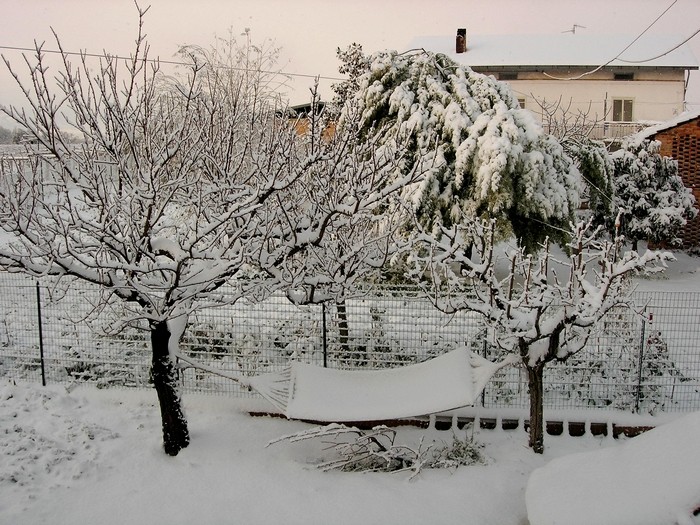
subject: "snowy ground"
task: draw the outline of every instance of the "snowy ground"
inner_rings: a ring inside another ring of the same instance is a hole
[[[611,516],[635,502],[624,497],[636,493],[635,481],[645,482],[644,496],[653,492],[649,481],[659,486],[692,488],[682,504],[700,505],[700,488],[695,471],[700,460],[698,415],[692,425],[661,433],[660,438],[643,440],[586,435],[582,437],[546,436],[544,456],[534,455],[526,446],[527,438],[523,430],[478,430],[473,434],[491,460],[489,465],[464,467],[454,470],[426,470],[411,481],[408,473],[323,473],[313,466],[332,454],[320,441],[267,445],[271,440],[311,427],[300,422],[268,417],[251,417],[247,411],[256,401],[203,395],[187,395],[184,399],[193,443],[174,459],[162,453],[159,414],[154,390],[98,390],[84,385],[69,392],[61,385],[14,384],[0,380],[0,523],[14,524],[184,524],[354,524],[358,523],[527,525],[526,490],[531,473],[540,468],[528,496],[537,507],[538,523],[571,523],[554,519],[567,512],[566,504],[549,505],[548,480],[558,485],[560,497],[576,498],[578,508],[588,508],[577,496],[588,492],[577,488],[596,489],[597,480],[608,480],[621,497],[592,500],[588,505],[608,505],[597,516]],[[646,289],[700,290],[699,259],[682,256],[668,277],[640,284]],[[399,427],[398,440],[415,446],[423,435],[427,440],[452,441],[452,431]],[[656,458],[648,475],[625,476],[641,455]],[[582,464],[590,467],[575,479],[576,488],[567,482],[566,470]],[[700,524],[700,518],[686,514],[684,520],[669,513],[668,524]],[[692,438],[669,446],[666,440],[688,434]],[[640,524],[637,511],[629,523]]]
[[[323,473],[313,466],[329,454],[319,442],[265,444],[273,439],[311,427],[303,423],[267,417],[251,417],[242,409],[243,400],[192,394],[184,397],[192,435],[192,444],[175,459],[163,454],[155,392],[130,390],[98,390],[83,386],[68,394],[63,386],[13,385],[6,382],[0,386],[0,447],[3,459],[0,468],[0,522],[17,525],[42,523],[63,524],[218,523],[283,524],[363,523],[442,524],[461,523],[519,525],[526,523],[525,486],[532,469],[566,453],[615,446],[616,440],[598,437],[569,438],[549,437],[544,458],[528,451],[524,431],[478,431],[475,438],[485,444],[485,453],[493,460],[490,465],[426,471],[409,482],[409,473]],[[425,430],[411,427],[399,427],[399,439],[416,442],[421,435],[451,442],[452,431]]]
[[[485,445],[484,452],[491,460],[489,465],[464,467],[454,470],[426,470],[410,481],[408,473],[323,473],[313,465],[331,454],[319,441],[292,443],[285,441],[266,447],[270,440],[311,427],[304,423],[268,417],[251,417],[246,411],[245,400],[192,394],[184,397],[193,443],[173,459],[162,452],[155,392],[144,390],[99,390],[85,386],[68,393],[64,387],[0,383],[0,523],[25,524],[50,523],[54,525],[90,523],[111,524],[195,523],[218,524],[351,524],[362,523],[527,525],[525,491],[530,472],[556,458],[575,452],[614,449],[631,440],[589,436],[577,437],[547,436],[545,456],[534,455],[526,446],[526,434],[521,430],[477,430],[474,438]],[[421,437],[451,442],[453,432],[399,426],[399,440],[415,444]]]

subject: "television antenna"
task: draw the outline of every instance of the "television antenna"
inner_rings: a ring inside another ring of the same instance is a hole
[[[562,31],[562,33],[570,33],[575,34],[577,28],[586,28],[586,26],[584,26],[577,24],[573,24],[572,28],[568,30]]]

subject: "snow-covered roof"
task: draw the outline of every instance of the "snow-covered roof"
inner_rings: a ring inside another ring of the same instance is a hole
[[[593,67],[608,63],[634,41],[635,36],[625,35],[599,35],[572,33],[541,35],[471,35],[467,32],[467,52],[457,54],[455,50],[456,29],[453,35],[417,37],[410,42],[408,49],[423,48],[429,51],[445,54],[459,63],[475,67],[511,67],[516,68],[541,66],[550,67]],[[617,59],[610,63],[610,67],[671,68],[698,69],[698,61],[688,46],[684,44],[674,49],[682,40],[680,36],[662,35],[645,35],[634,43]]]
[[[700,111],[687,111],[680,114],[674,118],[650,127],[646,128],[635,135],[636,137],[644,139],[652,137],[661,132],[700,117]]]

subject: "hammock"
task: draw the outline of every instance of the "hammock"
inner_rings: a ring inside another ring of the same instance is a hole
[[[353,422],[386,420],[433,414],[474,404],[489,380],[496,371],[517,361],[517,356],[510,356],[497,364],[472,353],[466,348],[459,348],[421,363],[396,368],[373,370],[343,370],[327,368],[295,361],[280,372],[245,378],[198,365],[186,358],[180,357],[195,366],[229,378],[253,389],[279,409],[287,418],[325,422]]]

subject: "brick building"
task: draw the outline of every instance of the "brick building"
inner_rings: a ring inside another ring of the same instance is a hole
[[[685,186],[691,188],[696,199],[696,207],[700,208],[700,111],[684,113],[669,121],[646,129],[640,134],[645,138],[657,140],[661,143],[660,153],[664,156],[672,157],[678,162],[679,172],[684,182]],[[684,247],[700,247],[700,214],[684,228],[681,236]]]

